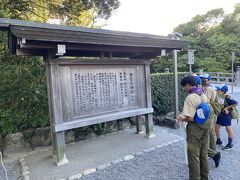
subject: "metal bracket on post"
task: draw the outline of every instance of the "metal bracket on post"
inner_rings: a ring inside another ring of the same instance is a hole
[[[53,50],[52,48],[51,56],[52,58],[56,58],[60,56],[64,56],[62,55],[66,54],[66,45],[64,44],[57,44],[57,45]]]
[[[56,56],[61,56],[65,54],[66,52],[66,45],[62,44],[58,44],[56,50]]]

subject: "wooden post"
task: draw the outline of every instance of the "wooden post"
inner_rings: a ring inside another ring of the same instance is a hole
[[[152,114],[147,114],[145,118],[146,133],[146,137],[151,138],[155,137],[155,134],[153,134],[153,119]]]
[[[240,86],[240,66],[237,66],[236,75],[236,82],[237,80],[236,85],[239,86]]]
[[[52,64],[50,63],[50,59],[49,57],[46,61],[47,73],[48,90],[49,98],[50,120],[51,128],[53,139],[53,155],[56,155],[56,162],[57,166],[60,166],[65,164],[69,162],[68,161],[66,157],[65,148],[65,140],[64,131],[56,132],[54,132],[54,125],[62,124],[63,122],[61,95],[61,92],[59,84],[58,69],[58,65],[56,64]]]
[[[179,107],[178,92],[178,77],[177,62],[177,54],[178,50],[173,50],[172,53],[173,58],[174,70],[174,94],[175,94],[174,98],[174,102],[175,108],[174,106],[174,111],[175,119],[178,115],[179,113]]]
[[[137,129],[136,133],[138,134],[143,133],[142,125],[144,116],[137,116],[136,119],[136,129]]]
[[[235,53],[236,52],[232,51],[232,71],[231,84],[231,92],[233,93],[234,77],[234,69],[235,57]]]
[[[221,83],[220,77],[220,73],[218,71],[217,73],[217,82]]]
[[[189,64],[189,74],[191,75],[193,73],[192,70],[192,64]]]
[[[44,57],[45,67],[46,71],[47,83],[48,99],[49,112],[50,120],[51,135],[52,145],[52,151],[53,159],[56,159],[57,158],[57,154],[55,146],[56,142],[55,143],[54,133],[52,120],[53,118],[52,111],[51,96],[52,96],[51,93],[51,87],[50,74],[50,70],[49,66],[48,57]]]
[[[145,66],[145,76],[146,80],[145,78],[146,86],[146,98],[147,108],[152,108],[151,91],[151,85],[150,70],[150,66],[151,65],[147,64]],[[155,137],[155,135],[153,133],[153,120],[152,113],[150,113],[146,115],[145,119],[146,133],[146,137],[151,138]]]

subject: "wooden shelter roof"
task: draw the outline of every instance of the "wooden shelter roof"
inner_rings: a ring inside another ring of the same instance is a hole
[[[111,54],[112,57],[137,58],[142,58],[146,59],[153,58],[160,55],[162,49],[166,49],[167,51],[175,49],[182,49],[188,47],[188,41],[173,39],[170,37],[139,33],[115,31],[102,29],[86,28],[74,26],[55,25],[51,24],[12,19],[0,18],[0,29],[9,31],[9,45],[13,54],[22,55],[33,55],[45,56],[50,52],[54,55],[57,45],[66,45],[66,52],[63,56],[75,56],[94,57],[98,57],[102,55],[107,56]]]

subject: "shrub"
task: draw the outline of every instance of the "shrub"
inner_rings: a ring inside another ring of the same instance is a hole
[[[174,111],[174,78],[172,73],[157,73],[155,74],[151,74],[152,92],[152,103],[154,110],[154,115],[159,116],[159,115],[163,115],[168,113]],[[180,85],[180,81],[185,74],[186,76],[186,73],[178,73],[179,95],[179,111],[182,108],[185,96],[184,92],[181,87]]]

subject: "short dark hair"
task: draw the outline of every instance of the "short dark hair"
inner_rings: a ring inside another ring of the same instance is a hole
[[[197,86],[197,83],[195,78],[193,77],[195,76],[189,75],[185,76],[181,81],[181,86],[186,86],[188,84],[192,86]]]

